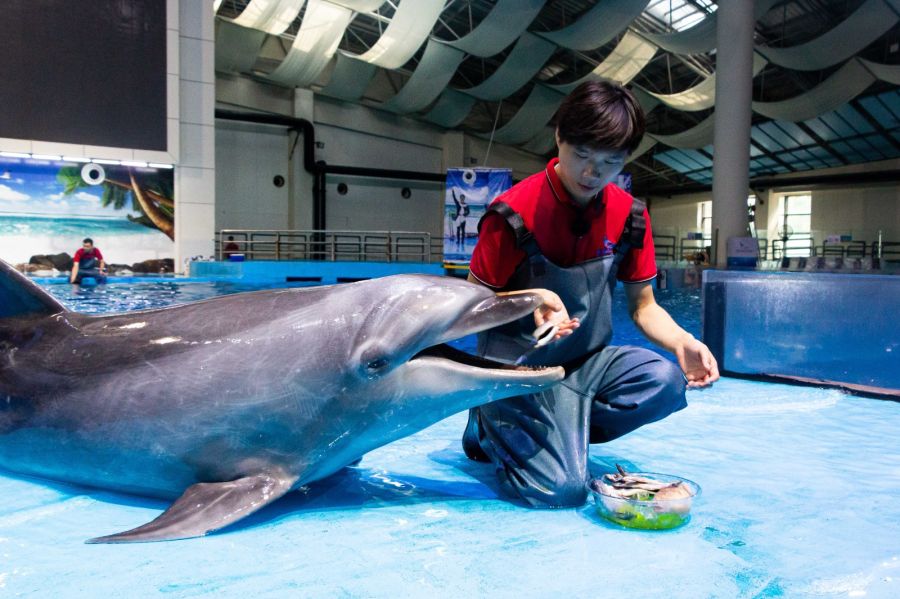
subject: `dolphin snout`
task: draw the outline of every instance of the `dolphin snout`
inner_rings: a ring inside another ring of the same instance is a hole
[[[493,295],[465,309],[446,332],[441,341],[448,341],[496,327],[529,315],[542,305],[544,300],[540,294],[532,292],[523,292],[514,294],[502,295]]]

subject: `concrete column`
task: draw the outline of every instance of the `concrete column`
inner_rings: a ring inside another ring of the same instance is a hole
[[[747,236],[747,209],[746,202],[749,190],[749,153],[751,116],[754,13],[752,0],[719,0],[717,14],[717,42],[712,221],[714,264],[720,268],[726,265],[726,246],[728,238]]]
[[[178,158],[175,165],[175,269],[179,272],[186,271],[186,261],[196,255],[211,256],[214,251],[215,211],[215,132],[214,15],[211,3],[194,0],[169,0],[167,7],[170,13],[174,10],[178,16],[179,103]]]

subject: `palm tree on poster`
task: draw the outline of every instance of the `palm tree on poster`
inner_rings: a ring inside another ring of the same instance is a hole
[[[152,228],[158,229],[174,241],[174,193],[171,172],[135,172],[131,167],[107,171],[107,177],[101,184],[103,191],[100,204],[105,207],[111,206],[118,211],[130,204],[130,210],[141,213],[139,217],[127,215],[128,220]],[[58,181],[64,185],[64,194],[69,195],[82,188],[92,187],[82,178],[80,167],[62,167],[57,175]]]

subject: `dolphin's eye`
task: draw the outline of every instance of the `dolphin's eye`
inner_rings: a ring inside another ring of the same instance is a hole
[[[390,355],[389,350],[381,344],[370,344],[361,351],[359,359],[360,368],[364,377],[371,378],[379,376],[388,371],[391,366]]]
[[[366,366],[367,370],[371,372],[375,372],[384,369],[388,365],[388,361],[384,358],[377,358],[368,362]]]

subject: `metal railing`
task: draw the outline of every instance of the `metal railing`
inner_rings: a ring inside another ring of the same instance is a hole
[[[672,235],[653,235],[653,240],[657,259],[664,260],[676,260],[676,237]]]
[[[217,233],[215,243],[216,256],[220,260],[226,260],[235,254],[243,255],[245,260],[276,260],[362,261],[369,262],[441,262],[443,258],[443,238],[433,239],[431,234],[426,232],[386,231],[280,230],[223,229]]]

